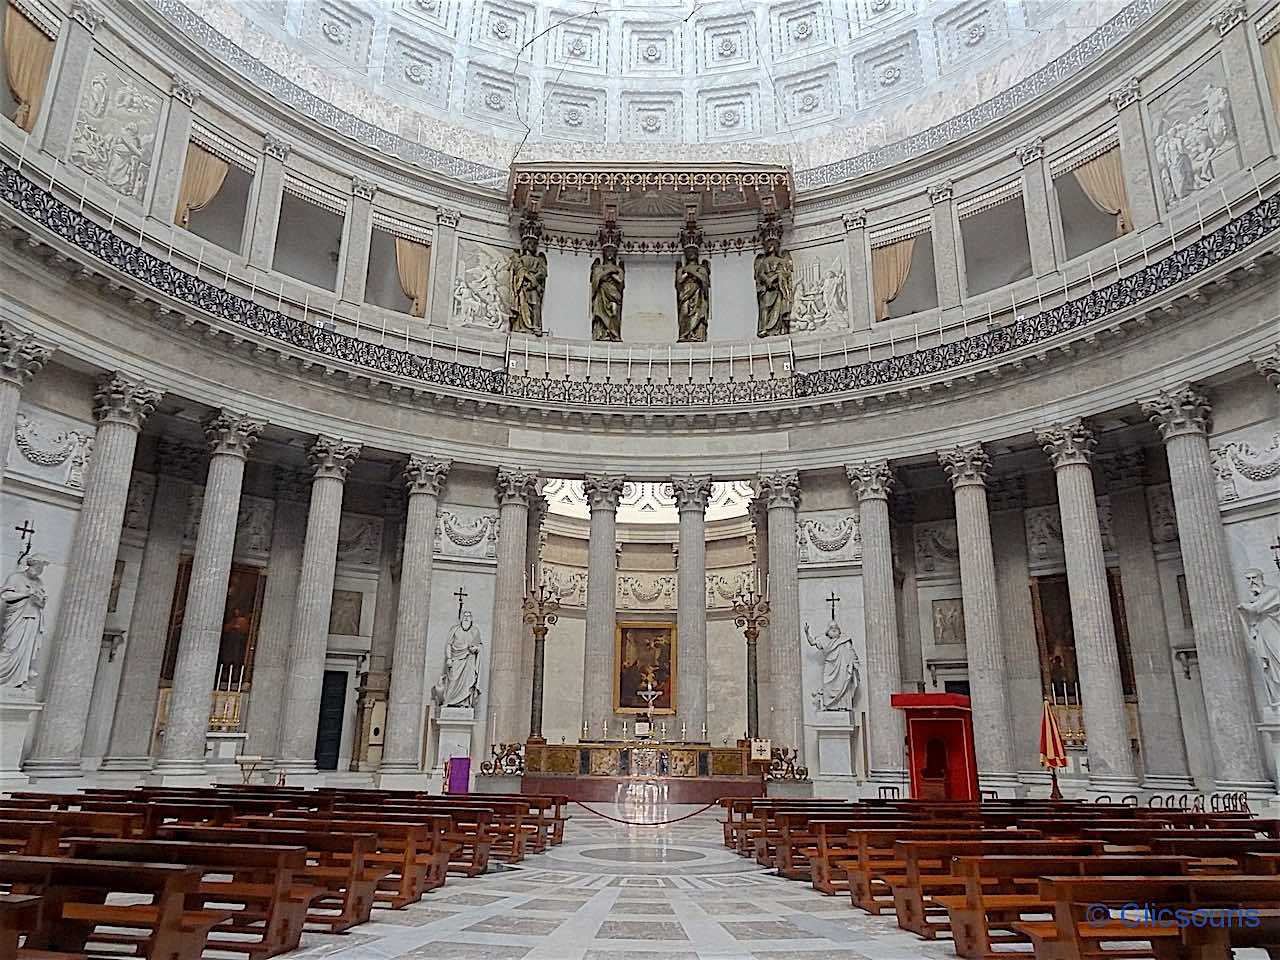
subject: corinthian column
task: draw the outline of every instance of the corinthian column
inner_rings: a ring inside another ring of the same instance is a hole
[[[83,743],[139,429],[145,417],[151,413],[163,394],[138,379],[118,372],[101,376],[95,398],[96,437],[56,624],[52,635],[49,679],[44,693],[46,704],[27,769],[33,777],[79,776]]]
[[[423,722],[427,636],[438,498],[444,487],[451,464],[450,460],[411,455],[404,473],[408,500],[401,577],[411,588],[400,590],[387,712],[385,747],[379,773],[379,787],[425,785],[420,779],[421,737]]]
[[[860,529],[863,546],[863,600],[867,663],[867,709],[869,728],[865,734],[869,739],[869,778],[873,783],[902,785],[904,775],[903,758],[905,730],[901,713],[891,706],[891,695],[899,691],[901,682],[888,498],[894,479],[887,460],[878,460],[847,466],[846,473],[859,503]]]
[[[1090,460],[1091,449],[1097,441],[1079,418],[1037,430],[1037,438],[1053,464],[1057,488],[1075,645],[1088,749],[1090,789],[1103,793],[1134,791],[1138,786],[1128,734],[1116,640]]]
[[[17,413],[22,389],[42,368],[52,354],[52,349],[39,344],[32,336],[18,332],[8,325],[0,322],[0,441],[0,484],[2,484],[11,439],[14,435]]]
[[[981,444],[973,444],[939,452],[939,459],[948,474],[954,491],[969,682],[973,693],[971,707],[980,780],[985,788],[1016,791],[1019,785],[1012,745],[1007,675],[1001,641],[999,607],[985,483],[991,460]]]
[[[537,495],[538,479],[535,473],[514,468],[500,468],[497,474],[497,496],[499,504],[499,529],[493,615],[493,637],[489,671],[489,688],[486,700],[486,734],[492,731],[493,744],[516,742],[521,737],[525,719],[520,708],[519,684],[523,643],[522,615],[523,583],[526,572],[528,512],[531,498]]]
[[[239,510],[246,457],[266,424],[224,409],[206,420],[204,427],[211,453],[185,611],[179,644],[163,747],[155,772],[162,782],[206,780],[205,746]]]
[[[1146,470],[1142,449],[1138,448],[1118,452],[1100,460],[1110,499],[1112,533],[1118,557],[1137,695],[1143,766],[1143,789],[1159,792],[1194,789],[1190,776],[1156,560],[1152,542],[1145,490]]]
[[[1142,409],[1159,429],[1166,448],[1180,544],[1212,746],[1217,789],[1225,791],[1269,791],[1255,726],[1256,716],[1242,626],[1236,612],[1237,599],[1229,580],[1231,565],[1217,498],[1208,443],[1212,411],[1208,398],[1197,386],[1186,383],[1141,402]]]
[[[677,633],[679,645],[678,681],[682,705],[680,711],[688,733],[698,740],[707,720],[707,674],[706,563],[705,512],[711,489],[710,477],[687,476],[674,478],[672,482],[679,515],[679,542],[677,580]]]
[[[1259,357],[1254,360],[1256,369],[1276,390],[1280,392],[1280,347],[1276,347],[1268,354]]]
[[[587,476],[584,481],[584,490],[590,509],[584,662],[583,724],[594,730],[597,724],[613,716],[611,669],[616,625],[616,582],[617,576],[616,511],[624,483],[621,477]]]
[[[767,590],[770,607],[769,655],[768,660],[773,700],[771,733],[775,742],[794,745],[799,761],[804,760],[803,697],[801,678],[799,597],[797,573],[798,563],[796,528],[799,488],[797,472],[778,472],[760,477],[760,489],[768,510],[768,550],[770,575]]]
[[[360,454],[360,446],[335,437],[318,436],[308,449],[308,460],[313,472],[310,503],[291,633],[289,665],[285,681],[278,769],[290,776],[303,778],[316,777],[315,754],[317,730],[345,481],[349,468]]]
[[[151,747],[167,635],[191,490],[205,459],[200,449],[162,437],[158,447],[158,471],[138,581],[146,587],[135,593],[108,748],[100,769],[106,771],[146,771],[152,768]]]

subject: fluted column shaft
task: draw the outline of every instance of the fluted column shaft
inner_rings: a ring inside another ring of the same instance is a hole
[[[985,481],[991,460],[979,443],[941,452],[939,456],[951,479],[954,491],[968,669],[974,738],[980,777],[990,787],[1011,787],[1017,784],[1012,742],[1006,671],[1001,639],[999,608]]]
[[[803,701],[800,652],[800,619],[797,572],[798,554],[796,536],[799,478],[793,471],[761,476],[760,487],[768,509],[768,532],[770,625],[767,662],[771,676],[771,735],[776,743],[794,746],[801,762],[804,758]]]
[[[705,511],[711,488],[710,477],[677,477],[673,482],[679,517],[677,588],[677,633],[679,645],[678,676],[681,717],[689,737],[698,739],[707,720],[707,681],[706,556]]]
[[[307,476],[299,471],[277,468],[275,479],[275,502],[267,579],[254,655],[252,687],[246,717],[246,755],[275,759],[279,754],[283,690],[286,682],[291,634],[308,514],[309,485]]]
[[[314,776],[318,717],[326,653],[345,480],[349,467],[359,454],[360,447],[337,438],[319,436],[307,452],[314,475],[292,628],[277,768],[290,775]]]
[[[1185,575],[1213,753],[1215,778],[1219,790],[1264,789],[1266,776],[1255,727],[1257,721],[1242,626],[1236,612],[1237,597],[1229,581],[1231,565],[1219,509],[1208,442],[1212,411],[1207,396],[1195,386],[1186,384],[1143,402],[1142,408],[1159,428],[1165,443]]]
[[[158,775],[202,777],[205,771],[205,745],[241,497],[246,456],[265,425],[240,414],[221,411],[204,424],[211,454],[176,662],[162,752],[155,765]]]
[[[141,771],[152,767],[151,745],[170,616],[195,468],[202,462],[202,455],[193,447],[162,441],[160,460],[145,544],[139,572],[139,583],[146,586],[135,593],[107,753],[102,764],[103,770]]]
[[[426,669],[427,634],[430,605],[435,530],[439,498],[451,465],[450,461],[414,455],[410,457],[405,473],[408,500],[401,575],[413,588],[400,590],[387,712],[385,745],[380,774],[411,774],[419,772]]]
[[[537,476],[531,472],[505,468],[498,471],[499,530],[493,616],[493,642],[490,662],[486,733],[492,731],[492,743],[514,743],[521,737],[526,719],[519,708],[522,701],[518,691],[523,646],[522,609],[524,578],[527,573],[527,533],[529,502],[536,492]]]
[[[35,776],[79,776],[83,744],[138,435],[142,420],[152,411],[162,394],[138,379],[119,374],[109,374],[100,379],[95,408],[98,427],[56,624],[52,635],[49,677],[44,693],[46,704],[27,769]]]
[[[1089,458],[1095,438],[1079,419],[1041,429],[1036,435],[1054,464],[1076,653],[1086,733],[1091,787],[1102,791],[1135,789],[1137,785],[1133,755],[1130,749],[1119,662],[1098,513]]]
[[[623,486],[621,477],[587,476],[584,482],[584,489],[590,508],[584,661],[583,723],[594,731],[601,722],[613,717],[612,679],[611,674],[616,624],[617,557],[616,510]]]
[[[865,731],[869,745],[869,779],[881,783],[900,783],[904,775],[904,724],[902,714],[891,705],[891,694],[899,692],[901,683],[888,496],[894,480],[887,461],[873,461],[847,467],[847,474],[859,503],[860,526],[863,548],[863,601],[867,662],[866,698],[869,730]]]

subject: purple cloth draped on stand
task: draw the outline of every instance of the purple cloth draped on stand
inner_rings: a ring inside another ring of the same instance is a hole
[[[469,778],[471,759],[465,756],[451,757],[446,764],[446,775],[445,792],[449,794],[469,794]]]

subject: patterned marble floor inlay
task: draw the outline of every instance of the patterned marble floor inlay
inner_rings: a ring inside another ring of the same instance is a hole
[[[853,908],[846,897],[822,897],[805,884],[784,880],[723,848],[719,823],[712,811],[669,826],[624,826],[573,808],[563,845],[511,867],[495,864],[488,874],[478,878],[450,877],[446,885],[405,910],[375,910],[372,921],[346,935],[305,934],[301,949],[287,956],[292,960],[639,960],[948,960],[956,956],[948,941],[925,942],[899,929],[892,914],[875,918]],[[604,812],[627,819],[664,819],[692,811],[691,807],[635,808],[608,806]]]

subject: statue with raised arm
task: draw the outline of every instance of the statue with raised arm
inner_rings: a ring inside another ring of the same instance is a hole
[[[438,684],[432,691],[432,698],[443,707],[475,708],[479,697],[479,657],[483,642],[479,629],[475,625],[470,611],[463,611],[459,617],[459,621],[451,630],[445,644],[445,665],[444,672]]]
[[[808,622],[804,626],[805,639],[808,644],[821,652],[823,656],[823,670],[821,688],[814,695],[814,700],[820,710],[837,711],[851,711],[858,695],[860,683],[857,654],[853,646],[852,638],[845,635],[837,622],[833,619],[823,635],[816,639],[812,636]]]
[[[675,267],[675,285],[678,327],[678,342],[705,342],[707,338],[711,283],[711,265],[708,259],[700,259],[703,233],[696,225],[696,205],[686,210],[686,225],[680,235],[683,253],[682,260]]]
[[[1251,651],[1259,662],[1269,705],[1273,709],[1280,709],[1280,588],[1268,585],[1261,570],[1255,568],[1245,571],[1245,579],[1249,594],[1249,600],[1238,605],[1239,614],[1249,636]]]
[[[756,256],[754,264],[754,274],[758,307],[757,336],[761,338],[790,334],[792,308],[794,297],[794,269],[791,253],[781,250],[782,228],[775,220],[769,219],[761,229],[763,252]]]
[[[590,272],[592,340],[617,342],[622,340],[622,309],[625,284],[625,267],[619,260],[621,234],[615,225],[609,224],[600,230],[601,256],[594,260]]]
[[[37,677],[34,667],[44,628],[44,610],[47,600],[47,594],[41,577],[49,561],[39,554],[31,554],[19,561],[18,570],[8,577],[0,590],[0,601],[3,605],[3,625],[0,629],[0,689],[32,692],[32,683]]]
[[[543,335],[542,312],[548,272],[546,255],[539,248],[542,226],[535,212],[526,212],[521,222],[521,249],[512,256],[510,266],[510,276],[512,296],[511,332],[539,336]]]

